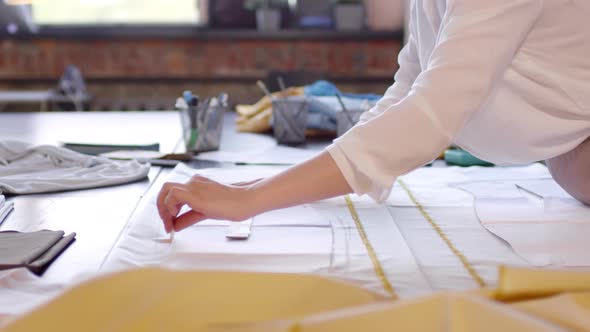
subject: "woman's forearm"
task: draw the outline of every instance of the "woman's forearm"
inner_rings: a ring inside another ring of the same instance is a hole
[[[343,175],[333,159],[326,150],[317,156],[301,164],[295,166],[279,174],[256,183],[249,188],[253,196],[253,201],[254,214],[257,214],[276,209],[283,208],[351,193],[352,191]]]

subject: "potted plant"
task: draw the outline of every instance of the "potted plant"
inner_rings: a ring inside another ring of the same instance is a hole
[[[365,16],[364,11],[363,0],[334,0],[334,18],[337,30],[351,30],[358,31],[363,29]]]
[[[245,0],[245,7],[250,10],[256,10],[256,18],[257,26],[258,30],[265,31],[275,31],[280,29],[281,21],[281,8],[287,5],[287,0]]]

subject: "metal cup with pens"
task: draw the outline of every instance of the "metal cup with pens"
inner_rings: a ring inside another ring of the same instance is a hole
[[[195,153],[209,151],[218,150],[220,145],[221,137],[223,126],[223,116],[228,107],[228,95],[222,92],[218,97],[208,98],[203,101],[201,101],[189,91],[185,91],[182,97],[177,99],[176,103],[176,107],[180,112],[181,121],[186,151]]]
[[[356,109],[352,110],[347,108],[342,100],[340,94],[335,94],[342,108],[340,112],[336,113],[337,127],[337,136],[340,137],[355,125],[359,121],[360,117],[365,110]]]
[[[292,96],[290,97],[273,99],[272,104],[273,109],[272,120],[274,136],[279,144],[294,145],[305,143],[306,135],[307,120],[309,109],[309,104],[305,97],[301,96]]]
[[[288,96],[279,98],[275,98],[266,87],[262,81],[257,81],[258,85],[270,99],[272,103],[272,126],[275,138],[279,144],[290,145],[295,145],[305,143],[305,138],[309,109],[309,104],[306,98],[302,96]],[[279,77],[279,84],[282,91],[285,91],[284,82]]]

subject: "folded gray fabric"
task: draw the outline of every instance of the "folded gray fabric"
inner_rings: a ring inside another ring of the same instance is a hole
[[[10,201],[11,202],[0,202],[0,223],[1,225],[13,209],[14,207],[14,203]]]
[[[42,274],[53,261],[75,240],[75,232],[65,237],[63,231],[55,231],[43,230],[38,232],[24,233],[13,231],[6,231],[0,232],[0,270],[25,267],[38,275]]]
[[[48,145],[38,146],[32,146],[24,142],[12,141],[0,141],[0,192],[14,194],[29,194],[92,188],[128,183],[145,178],[149,171],[149,164],[141,164],[136,161],[115,161],[105,158],[85,155],[63,148]]]

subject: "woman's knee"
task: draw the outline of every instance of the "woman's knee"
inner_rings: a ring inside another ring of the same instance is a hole
[[[568,193],[583,203],[590,205],[590,139],[587,139],[571,151],[559,156],[547,160],[546,163],[551,174],[555,181]]]

